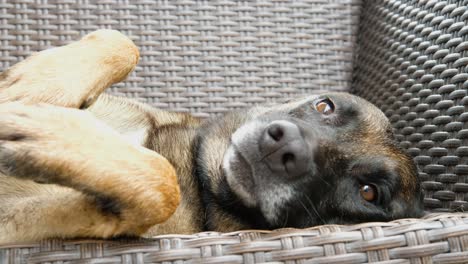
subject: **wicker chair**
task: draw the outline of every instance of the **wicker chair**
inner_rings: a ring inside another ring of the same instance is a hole
[[[405,219],[387,223],[368,223],[346,226],[329,225],[302,229],[285,229],[273,231],[248,230],[225,234],[212,232],[189,235],[166,235],[144,240],[49,240],[30,244],[0,245],[0,263],[186,263],[248,263],[271,262],[302,263],[468,263],[468,214],[452,212],[464,210],[468,202],[468,0],[437,1],[433,0],[295,0],[233,1],[105,0],[101,1],[41,0],[0,0],[0,69],[4,69],[34,51],[67,43],[90,31],[100,28],[115,28],[133,38],[141,50],[142,59],[135,73],[124,83],[111,88],[111,93],[134,98],[160,108],[193,113],[199,116],[209,116],[254,104],[279,102],[287,98],[329,90],[350,91],[366,98],[381,108],[391,120],[402,146],[412,154],[419,167],[425,193],[425,206],[430,213],[422,219]]]

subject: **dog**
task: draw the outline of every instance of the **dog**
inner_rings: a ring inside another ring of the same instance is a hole
[[[208,230],[225,232],[243,229],[273,229],[285,227],[303,228],[323,224],[345,224],[372,221],[386,221],[407,217],[422,216],[422,194],[415,164],[397,145],[392,135],[391,125],[383,113],[364,99],[345,93],[329,93],[292,100],[286,103],[269,107],[258,106],[206,120],[183,114],[158,110],[139,102],[102,93],[107,87],[124,79],[135,68],[139,57],[138,50],[130,39],[113,30],[98,30],[71,44],[39,52],[0,74],[0,243],[25,242],[54,237],[67,238],[83,237],[108,238],[123,236],[148,236],[171,233],[193,233]]]

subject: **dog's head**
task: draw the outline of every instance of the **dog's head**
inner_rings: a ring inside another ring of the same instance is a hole
[[[197,158],[198,172],[207,208],[207,228],[224,231],[240,228],[304,227],[329,223],[352,223],[370,221],[385,221],[406,217],[419,217],[422,213],[421,192],[416,168],[411,158],[398,148],[393,138],[391,126],[384,114],[370,103],[358,97],[343,93],[330,93],[306,98],[269,108],[256,107],[244,111],[231,113],[222,118],[209,122],[200,133]]]

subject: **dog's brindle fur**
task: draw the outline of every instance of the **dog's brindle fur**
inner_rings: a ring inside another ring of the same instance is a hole
[[[74,44],[38,53],[0,75],[0,243],[29,241],[52,237],[112,237],[122,235],[149,235],[171,233],[191,233],[206,230],[230,231],[247,228],[303,227],[328,223],[351,223],[375,220],[387,220],[421,215],[421,195],[415,166],[409,157],[397,148],[392,138],[390,125],[384,115],[375,107],[360,98],[346,94],[334,93],[301,99],[270,108],[258,107],[232,113],[206,121],[184,114],[165,112],[128,99],[101,94],[108,86],[125,78],[134,68],[138,59],[138,51],[131,41],[116,31],[103,30],[92,33]],[[278,121],[281,126],[291,127],[297,137],[269,153],[263,152],[265,130]],[[299,174],[284,167],[274,169],[276,153],[291,145],[306,161],[304,171]],[[372,203],[360,198],[359,187],[364,184],[375,184],[378,190],[378,199]],[[324,97],[334,102],[336,112],[326,116],[319,113],[312,106]]]

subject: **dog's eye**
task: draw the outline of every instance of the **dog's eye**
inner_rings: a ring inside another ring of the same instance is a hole
[[[374,185],[366,184],[360,186],[360,194],[365,201],[371,202],[375,201],[377,198],[377,191],[375,186]]]
[[[320,101],[315,104],[315,108],[318,112],[323,114],[326,115],[332,114],[334,111],[334,105],[332,101],[328,99],[325,99]]]

